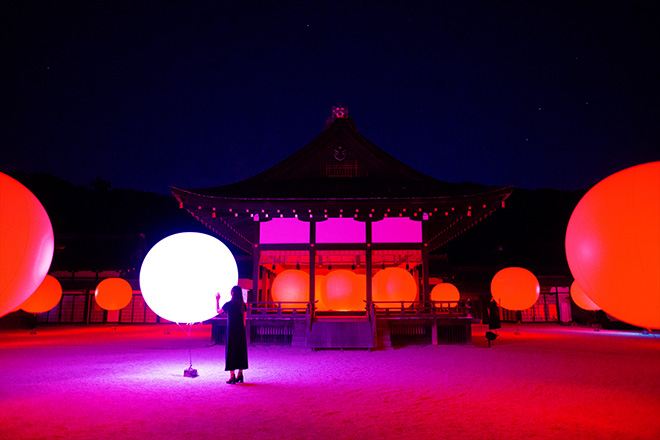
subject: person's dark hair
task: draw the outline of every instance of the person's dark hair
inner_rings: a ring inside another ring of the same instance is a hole
[[[242,288],[238,286],[234,286],[231,290],[232,297],[230,301],[244,303],[243,299]]]

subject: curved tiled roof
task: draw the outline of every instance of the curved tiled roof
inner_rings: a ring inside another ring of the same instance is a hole
[[[180,205],[209,227],[246,251],[251,252],[254,222],[244,220],[248,212],[251,220],[256,213],[258,221],[267,221],[274,216],[293,216],[297,210],[306,212],[303,219],[323,220],[350,209],[357,220],[376,220],[391,215],[405,216],[417,220],[428,219],[433,247],[438,247],[459,233],[460,228],[469,227],[500,207],[512,191],[512,187],[488,187],[472,183],[454,184],[441,181],[411,168],[379,148],[357,132],[354,122],[348,117],[337,117],[328,124],[321,134],[295,153],[272,167],[250,178],[232,184],[202,189],[171,188]],[[460,213],[460,220],[451,213]]]

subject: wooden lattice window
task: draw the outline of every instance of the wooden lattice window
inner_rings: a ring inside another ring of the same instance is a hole
[[[366,177],[367,174],[366,169],[361,166],[355,161],[347,161],[339,163],[333,163],[325,164],[324,173],[325,177],[347,178],[354,177]]]

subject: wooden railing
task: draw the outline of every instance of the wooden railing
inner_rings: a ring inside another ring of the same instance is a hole
[[[370,309],[366,310],[368,319],[375,317],[390,317],[394,318],[403,317],[467,317],[471,316],[469,299],[458,301],[373,301]],[[274,318],[285,317],[290,318],[295,317],[313,319],[314,315],[310,302],[252,302],[247,304],[247,318]]]
[[[305,318],[311,311],[309,302],[251,302],[247,304],[247,314],[248,318],[252,317],[256,318],[263,317],[296,317]]]
[[[412,302],[408,301],[374,301],[372,311],[377,317],[421,317],[470,317],[470,302],[465,300],[458,301],[416,301]]]

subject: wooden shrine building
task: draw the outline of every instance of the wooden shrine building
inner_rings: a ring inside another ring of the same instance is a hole
[[[396,338],[420,339],[429,342],[468,342],[471,317],[463,301],[443,304],[430,300],[429,255],[503,206],[513,188],[503,187],[476,193],[464,193],[465,186],[439,181],[411,168],[380,149],[360,134],[345,108],[335,106],[324,130],[306,146],[273,167],[241,182],[205,189],[171,188],[180,205],[221,238],[252,258],[251,290],[249,298],[250,339],[254,342],[285,341],[313,348],[370,348],[396,342]],[[396,277],[384,280],[381,273]],[[290,278],[287,287],[283,282],[286,275]]]

